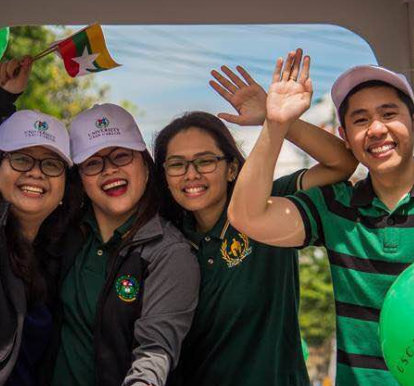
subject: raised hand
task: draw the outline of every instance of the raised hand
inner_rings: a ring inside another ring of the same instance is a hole
[[[245,69],[240,66],[235,67],[239,73],[243,77],[244,81],[226,66],[222,66],[221,69],[228,78],[222,75],[218,71],[212,70],[211,75],[217,80],[208,82],[214,90],[233,106],[238,113],[238,115],[223,113],[218,114],[219,117],[229,122],[243,126],[254,125],[262,125],[266,116],[266,91],[258,84],[254,80]]]
[[[0,62],[0,87],[9,92],[14,94],[18,94],[24,91],[27,85],[28,80],[31,70],[33,60],[30,56],[24,56],[21,60],[15,59],[11,59],[10,61]]]
[[[310,66],[310,56],[305,56],[302,64],[302,50],[297,48],[296,52],[290,52],[284,62],[283,58],[278,58],[267,100],[267,120],[277,122],[281,124],[292,123],[298,119],[310,106],[313,90],[311,80],[309,76]]]

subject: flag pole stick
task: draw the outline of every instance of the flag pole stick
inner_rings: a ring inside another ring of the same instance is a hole
[[[33,57],[33,61],[35,61],[42,58],[47,55],[57,50],[58,46],[59,45],[55,45],[50,47],[49,47],[46,49],[37,54],[37,55]]]

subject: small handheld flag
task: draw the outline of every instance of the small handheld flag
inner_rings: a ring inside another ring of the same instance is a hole
[[[57,51],[60,57],[63,59],[66,70],[71,77],[76,77],[96,72],[107,70],[121,65],[113,60],[106,46],[104,36],[101,27],[97,24],[93,24],[62,40],[55,43],[46,50],[36,56],[33,60],[37,60],[51,52]]]

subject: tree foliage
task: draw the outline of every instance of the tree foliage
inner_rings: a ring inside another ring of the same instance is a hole
[[[98,87],[94,81],[93,75],[77,78],[71,78],[65,71],[62,60],[54,54],[50,54],[34,63],[32,72],[27,89],[19,99],[17,105],[18,109],[35,109],[55,116],[67,122],[75,115],[81,111],[90,107],[99,100],[105,98],[108,88],[102,86]],[[42,26],[24,26],[22,27],[11,27],[10,32],[10,39],[8,48],[5,54],[6,59],[28,55],[35,55],[47,48],[50,44],[58,39],[56,32],[50,28]],[[67,28],[61,27],[62,37],[71,33]]]
[[[300,281],[301,293],[300,320],[301,330],[304,337],[310,345],[321,345],[332,338],[335,331],[335,310],[332,283],[330,274],[329,263],[325,249],[313,247],[309,247],[301,252],[300,265]]]

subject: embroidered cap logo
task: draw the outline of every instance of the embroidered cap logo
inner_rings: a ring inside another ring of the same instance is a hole
[[[95,126],[100,129],[108,127],[110,122],[109,121],[106,117],[102,117],[101,119],[97,119],[95,123]]]
[[[43,131],[43,132],[48,130],[48,123],[46,121],[42,121],[38,120],[34,123],[34,128],[39,131]]]

